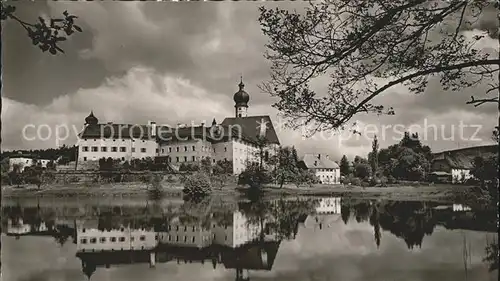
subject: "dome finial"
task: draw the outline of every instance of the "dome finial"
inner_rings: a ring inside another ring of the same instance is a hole
[[[240,82],[238,86],[239,86],[240,90],[243,90],[244,86],[243,80],[243,76],[241,75],[240,75]]]

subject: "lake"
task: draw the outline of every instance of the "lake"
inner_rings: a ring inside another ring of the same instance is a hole
[[[185,202],[181,199],[158,200],[101,198],[35,198],[2,201],[2,281],[85,280],[187,280],[296,280],[395,281],[498,280],[498,256],[487,250],[498,249],[496,211],[474,210],[459,204],[349,199],[334,197],[315,198],[301,197],[286,197],[270,200],[261,199],[241,200],[213,197],[195,202]]]

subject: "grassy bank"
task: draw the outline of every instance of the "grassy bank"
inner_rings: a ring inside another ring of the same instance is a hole
[[[281,188],[269,186],[264,189],[266,195],[271,197],[284,195],[303,196],[334,196],[371,199],[421,201],[429,201],[448,202],[454,199],[457,193],[462,192],[471,187],[452,185],[442,185],[420,186],[416,187],[410,186],[370,187],[358,187],[338,185],[315,185],[311,187],[302,187],[298,188],[292,185]],[[7,198],[37,197],[41,196],[68,197],[78,196],[89,197],[143,197],[148,195],[148,185],[141,183],[123,183],[121,184],[102,184],[97,186],[69,185],[64,185],[45,187],[39,189],[35,186],[25,186],[22,188],[18,188],[10,186],[6,187],[2,187],[2,197]],[[162,189],[166,197],[182,197],[182,186],[178,185],[170,185],[164,184]],[[213,191],[216,195],[229,196],[238,196],[242,194],[236,189],[242,189],[235,186],[227,186],[222,189],[215,188]]]

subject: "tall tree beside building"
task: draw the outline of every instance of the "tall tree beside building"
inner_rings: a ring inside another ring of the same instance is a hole
[[[379,145],[378,140],[376,134],[372,142],[372,151],[368,156],[372,172],[374,176],[376,176],[378,171],[378,153]]]
[[[349,162],[346,156],[347,155],[343,155],[340,162],[340,174],[343,176],[348,176],[350,173],[350,167]]]

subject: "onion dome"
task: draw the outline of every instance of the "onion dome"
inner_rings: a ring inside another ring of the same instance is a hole
[[[98,124],[98,120],[94,115],[92,110],[91,112],[85,119],[85,124],[91,125],[95,125]]]
[[[244,85],[242,81],[243,80],[241,80],[238,86],[239,86],[239,91],[235,93],[233,98],[235,103],[235,107],[239,107],[241,106],[248,107],[249,98],[249,94],[244,90]]]

